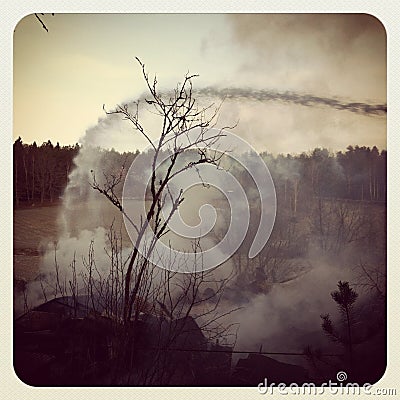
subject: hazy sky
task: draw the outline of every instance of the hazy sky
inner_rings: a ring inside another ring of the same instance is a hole
[[[85,141],[119,149],[144,147],[144,141],[126,133],[126,125],[104,124],[102,105],[112,108],[115,104],[134,99],[142,94],[145,88],[135,56],[140,57],[151,73],[157,73],[161,88],[170,89],[189,71],[201,75],[194,83],[196,88],[211,87],[216,91],[233,87],[251,95],[224,102],[221,122],[239,122],[236,131],[260,151],[299,152],[322,146],[335,150],[354,144],[386,148],[386,115],[354,112],[323,104],[318,98],[333,99],[340,103],[386,104],[386,34],[380,22],[368,15],[306,14],[223,15],[219,14],[57,14],[42,17],[50,31],[44,31],[33,15],[24,18],[16,27],[14,38],[14,138],[21,136],[25,142],[59,141],[62,145]],[[281,99],[285,92],[318,100],[305,105]],[[278,94],[258,102],[251,93],[261,90]]]

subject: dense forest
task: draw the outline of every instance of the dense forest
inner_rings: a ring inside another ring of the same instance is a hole
[[[294,208],[296,208],[297,197],[304,187],[318,197],[340,198],[353,200],[386,201],[386,166],[387,154],[386,150],[379,151],[377,147],[354,146],[348,146],[345,152],[339,151],[335,153],[331,152],[325,148],[317,148],[310,152],[297,155],[279,155],[275,157],[264,152],[262,156],[269,168],[274,179],[277,192],[282,192],[287,195],[289,189],[293,194]]]
[[[275,156],[266,152],[260,154],[268,166],[274,180],[278,197],[290,203],[295,215],[301,201],[312,196],[367,201],[375,201],[382,202],[386,201],[386,166],[387,154],[386,150],[379,151],[376,146],[372,147],[348,146],[345,152],[339,151],[334,153],[326,149],[317,148],[312,151],[298,155],[287,154]],[[23,204],[41,204],[54,201],[61,197],[68,182],[69,173],[74,167],[74,158],[78,153],[80,148],[78,144],[67,146],[53,145],[50,140],[39,146],[35,143],[26,145],[19,137],[14,143],[14,202],[16,206]],[[108,173],[113,170],[118,170],[123,165],[129,166],[137,153],[119,153],[114,150],[106,150],[96,149],[102,161],[101,164]]]
[[[68,177],[70,172],[73,167],[73,159],[79,151],[79,145],[61,147],[58,142],[54,147],[50,140],[39,146],[35,142],[29,145],[23,143],[20,137],[14,143],[13,149],[14,155],[14,204],[19,205],[22,203],[43,203],[48,201],[52,202],[60,197],[68,182]]]
[[[20,137],[14,143],[13,149],[14,155],[14,206],[39,204],[48,203],[53,203],[61,197],[68,183],[69,175],[74,167],[74,158],[78,154],[81,147],[78,143],[74,145],[64,146],[60,146],[58,142],[54,146],[50,140],[39,146],[35,142],[28,144],[23,143]],[[114,150],[105,150],[98,148],[93,150],[99,153],[95,156],[100,160],[100,164],[108,173],[112,172],[114,168],[118,170],[123,165],[128,165],[127,163],[132,161],[137,153],[119,153]]]

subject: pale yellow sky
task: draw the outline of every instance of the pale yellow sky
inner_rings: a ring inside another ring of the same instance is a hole
[[[140,57],[151,73],[157,72],[161,86],[167,89],[172,88],[187,71],[200,74],[194,86],[241,87],[296,92],[357,102],[386,103],[386,39],[384,30],[374,18],[363,15],[350,16],[332,15],[240,15],[197,14],[55,14],[42,17],[50,31],[46,33],[33,15],[25,17],[16,27],[14,38],[14,138],[21,136],[25,142],[58,141],[62,144],[74,144],[86,135],[93,143],[107,147],[126,148],[128,139],[133,148],[143,148],[143,141],[125,137],[124,127],[116,127],[117,133],[98,129],[98,119],[104,117],[103,104],[111,108],[116,104],[138,97],[145,89],[135,57]],[[322,107],[310,107],[272,102],[262,104],[243,101],[224,105],[223,120],[240,120],[238,130],[255,148],[277,152],[294,152],[305,151],[317,146],[326,146],[335,150],[354,144],[386,147],[386,118],[381,116],[368,116]]]

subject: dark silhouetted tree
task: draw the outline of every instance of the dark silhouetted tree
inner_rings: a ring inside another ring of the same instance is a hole
[[[338,290],[332,292],[331,295],[332,299],[336,302],[341,316],[342,321],[346,328],[346,334],[341,334],[334,326],[329,314],[321,315],[322,321],[322,329],[333,341],[342,344],[347,349],[349,360],[350,372],[353,368],[353,341],[352,334],[353,314],[352,316],[353,306],[359,295],[350,287],[349,282],[338,281]]]

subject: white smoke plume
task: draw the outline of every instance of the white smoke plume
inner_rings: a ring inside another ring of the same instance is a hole
[[[107,228],[113,223],[125,235],[124,248],[124,257],[128,255],[132,245],[126,238],[121,217],[116,210],[95,191],[90,186],[93,171],[100,177],[104,168],[97,146],[107,149],[114,148],[121,151],[134,151],[141,142],[136,140],[137,134],[127,122],[121,121],[116,115],[106,115],[96,126],[89,128],[81,141],[82,147],[74,161],[76,168],[71,172],[68,185],[63,196],[63,203],[59,221],[59,237],[56,244],[50,243],[46,248],[41,267],[41,275],[48,279],[54,278],[55,253],[57,258],[57,263],[67,283],[71,276],[70,263],[75,259],[78,274],[85,272],[84,264],[88,257],[89,246],[93,242],[96,265],[100,274],[107,274],[109,266]],[[329,264],[315,256],[311,261],[312,271],[292,282],[275,286],[266,294],[254,294],[242,310],[232,315],[230,322],[238,322],[240,326],[237,349],[256,350],[261,343],[265,349],[288,351],[298,350],[305,340],[320,340],[319,315],[323,312],[332,311],[334,305],[329,295],[338,280],[349,280],[351,276],[348,270],[341,268],[333,262]],[[238,127],[239,134],[248,139],[255,137],[256,141],[265,141],[266,145],[275,151],[284,150],[286,141],[290,141],[290,134],[279,143],[266,138],[281,137],[281,132],[269,132],[268,121],[274,118],[274,113],[265,113],[266,108],[277,106],[273,103],[278,100],[278,107],[287,107],[288,102],[297,109],[302,108],[314,114],[316,107],[322,114],[330,111],[329,108],[352,111],[359,118],[373,120],[386,113],[386,105],[372,105],[356,102],[340,102],[334,99],[290,93],[236,89],[221,90],[208,88],[198,91],[208,99],[212,98],[217,102],[223,98],[228,98],[223,105],[220,122],[222,125],[239,110],[245,122],[241,121]],[[159,124],[152,114],[146,113],[146,107],[141,107],[139,111],[152,138],[156,138]],[[37,281],[30,285],[31,300],[34,305],[43,300],[42,288]],[[230,260],[222,268],[215,271],[217,277],[224,276],[235,264]],[[293,127],[279,117],[280,121],[288,132]],[[204,196],[203,202],[207,200],[207,195],[203,190],[199,196]],[[309,141],[310,147],[320,142]],[[257,106],[248,104],[257,99]],[[296,174],[295,169],[284,173]],[[348,144],[348,138],[344,138],[343,143]],[[193,210],[193,215],[198,215],[198,210]],[[321,104],[329,107],[319,109]],[[370,114],[375,118],[367,118]]]

